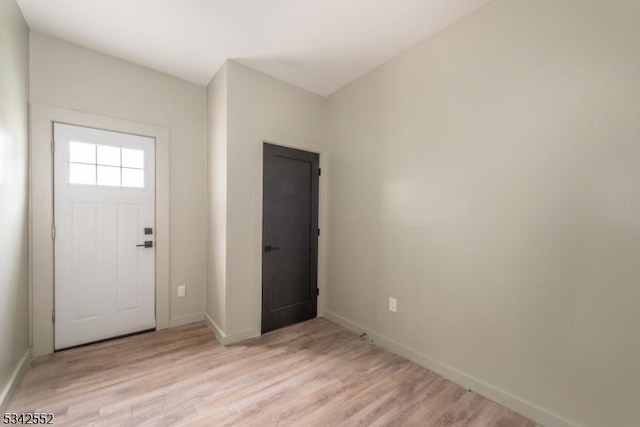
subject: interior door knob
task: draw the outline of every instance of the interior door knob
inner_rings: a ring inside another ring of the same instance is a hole
[[[265,252],[269,252],[277,250],[280,250],[280,247],[276,247],[271,245],[266,245],[264,249],[265,249]]]
[[[139,244],[135,246],[137,247],[152,248],[153,246],[153,241],[145,241],[144,244]]]

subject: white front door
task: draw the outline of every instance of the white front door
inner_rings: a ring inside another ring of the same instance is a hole
[[[155,230],[155,139],[147,137],[70,125],[54,123],[54,142],[55,302],[55,350],[149,329],[155,328],[154,234]]]

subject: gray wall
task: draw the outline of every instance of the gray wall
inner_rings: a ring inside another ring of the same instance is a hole
[[[216,325],[220,332],[226,331],[226,280],[227,216],[227,70],[228,63],[224,63],[207,87],[208,125],[208,219],[208,250],[206,304],[205,312]]]
[[[324,98],[228,60],[228,184],[227,253],[227,332],[231,334],[241,334],[245,331],[259,332],[260,319],[255,307],[261,304],[262,216],[262,148],[264,139],[283,145],[295,145],[299,148],[321,150]]]
[[[322,137],[325,98],[255,71],[229,60],[208,85],[209,113],[209,164],[210,254],[207,314],[217,325],[217,334],[224,336],[226,344],[260,334],[262,207],[262,148],[264,140],[314,151],[323,151]],[[324,288],[324,249],[321,242],[319,262],[319,287]],[[320,211],[321,228],[326,218]],[[322,311],[322,299],[318,307]]]
[[[0,271],[0,407],[9,388],[9,383],[27,354],[29,346],[28,247],[28,118],[29,34],[28,29],[14,0],[2,0],[0,4]]]
[[[32,32],[30,41],[31,59],[30,100],[32,104],[42,104],[168,128],[170,133],[170,320],[172,324],[201,320],[204,309],[207,253],[207,203],[206,92],[205,88],[71,43]],[[177,298],[177,288],[185,284],[188,292],[184,298]]]
[[[448,368],[528,405],[584,426],[632,426],[640,421],[640,338],[640,292],[638,266],[640,247],[640,2],[624,0],[495,0],[473,15],[328,97],[326,139],[330,142],[332,171],[328,177],[331,197],[327,311],[369,329]],[[387,311],[389,296],[398,298],[398,313]]]

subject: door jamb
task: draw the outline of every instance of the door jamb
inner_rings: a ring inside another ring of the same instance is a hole
[[[52,156],[53,122],[63,123],[152,137],[156,142],[156,192],[155,203],[156,217],[155,221],[156,231],[155,293],[156,329],[166,329],[169,325],[169,245],[169,132],[167,128],[91,114],[45,105],[30,105],[30,177],[31,183],[30,206],[30,256],[32,267],[30,284],[31,306],[30,310],[33,357],[54,352],[54,326],[52,320],[54,287],[54,245],[51,236],[51,229],[53,225],[53,160]]]

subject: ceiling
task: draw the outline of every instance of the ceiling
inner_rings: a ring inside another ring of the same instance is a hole
[[[227,58],[310,91],[326,96],[482,6],[490,0],[86,0],[17,0],[31,29],[69,41],[205,86]]]

